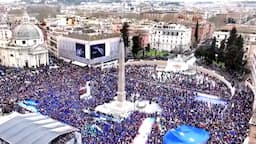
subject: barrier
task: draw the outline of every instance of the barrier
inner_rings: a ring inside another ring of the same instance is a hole
[[[253,109],[254,111],[256,107],[256,99],[255,95],[256,97],[256,93],[255,89],[250,82],[246,81],[245,82],[245,86],[248,86],[252,91],[254,96]]]
[[[193,66],[192,69],[193,69],[200,72],[207,74],[218,79],[224,83],[230,90],[232,97],[235,93],[235,87],[233,87],[231,83],[228,81],[222,76],[216,73],[215,71],[209,70],[205,68],[197,66]]]
[[[235,93],[235,87],[233,87],[231,83],[228,81],[222,76],[216,73],[215,71],[209,70],[205,68],[197,66],[191,66],[190,68],[193,70],[195,70],[209,75],[218,79],[224,83],[230,90],[231,95],[233,96]],[[167,65],[167,61],[161,60],[156,60],[152,61],[148,60],[144,60],[140,61],[129,61],[125,64],[128,65]]]
[[[205,102],[211,103],[214,104],[225,105],[228,103],[226,101],[219,98],[219,97],[207,94],[201,93],[197,93],[197,98],[196,96],[195,100]]]

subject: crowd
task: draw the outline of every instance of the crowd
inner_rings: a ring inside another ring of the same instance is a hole
[[[108,120],[100,120],[83,111],[84,109],[93,112],[95,107],[106,102],[112,101],[116,94],[117,86],[117,68],[111,68],[104,69],[87,67],[83,68],[57,60],[53,61],[58,67],[52,68],[45,66],[35,69],[14,69],[6,71],[4,75],[0,77],[0,105],[2,111],[21,110],[15,103],[23,100],[27,98],[38,101],[38,108],[41,113],[80,129],[83,143],[90,144],[127,144],[132,142],[136,135],[142,120],[148,117],[154,117],[159,120],[153,127],[152,131],[147,142],[154,144],[162,143],[162,137],[167,131],[182,124],[190,125],[203,128],[210,132],[211,137],[209,142],[215,144],[215,143],[240,144],[245,139],[249,127],[248,123],[252,113],[253,94],[248,88],[242,87],[237,90],[234,96],[231,97],[228,88],[222,83],[216,79],[201,73],[194,75],[188,75],[173,73],[158,73],[155,66],[143,65],[145,66],[126,66],[126,94],[129,101],[135,101],[131,96],[134,92],[140,94],[139,100],[149,100],[158,103],[162,109],[161,113],[148,114],[139,112],[134,112],[127,118],[119,122]],[[227,105],[211,104],[204,102],[196,101],[195,98],[197,96],[195,92],[201,92],[219,96],[227,101]],[[92,98],[84,100],[79,97],[79,89],[85,86],[87,81],[92,81]],[[103,130],[95,133],[90,133],[86,132],[86,128],[91,125],[95,125]]]

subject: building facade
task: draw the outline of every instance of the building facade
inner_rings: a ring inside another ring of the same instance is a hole
[[[191,28],[187,28],[186,26],[178,24],[166,24],[160,23],[155,25],[150,29],[149,36],[149,42],[151,46],[151,48],[154,48],[159,50],[170,51],[168,52],[177,51],[184,51],[190,49],[191,43],[191,32],[192,32]]]
[[[9,67],[36,67],[42,65],[47,65],[49,60],[48,57],[48,52],[46,48],[45,48],[43,44],[44,44],[43,36],[41,31],[37,26],[30,24],[20,24],[22,25],[18,25],[12,32],[12,36],[10,40],[8,37],[2,37],[1,41],[0,50],[0,64]],[[3,34],[7,36],[10,31],[9,30],[5,30],[8,33]]]

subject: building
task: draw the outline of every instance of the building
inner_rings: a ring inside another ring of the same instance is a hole
[[[254,87],[255,89],[256,85],[256,50],[254,50],[253,49],[251,61],[250,66],[251,64],[250,68],[251,66],[251,76],[252,74],[251,79],[252,77],[251,81],[252,79],[252,84]],[[254,49],[256,48],[256,47],[255,45]]]
[[[120,39],[120,35],[118,34],[113,34],[93,35],[89,35],[73,33],[69,33],[71,34],[61,36],[59,37],[57,47],[59,53],[58,55],[63,58],[82,63],[90,65],[99,64],[110,61],[115,60],[118,58],[118,51]]]
[[[7,30],[2,30],[3,34],[1,41],[0,50],[0,64],[5,66],[12,67],[36,67],[42,65],[47,65],[49,60],[48,57],[48,52],[46,48],[45,48],[43,44],[44,44],[43,36],[41,31],[37,26],[30,24],[24,24],[26,23],[16,26],[12,32],[12,36],[11,39],[9,38],[10,32],[10,30],[6,29]]]
[[[256,143],[256,137],[255,139],[256,131],[256,113],[254,112],[249,122],[250,125],[249,134],[246,141],[248,141],[243,143],[245,144],[252,144]]]
[[[212,36],[213,31],[214,27],[213,26],[210,22],[206,21],[198,21],[199,26],[198,29],[198,40],[199,42],[209,38]],[[191,27],[192,29],[192,41],[195,41],[195,37],[193,36],[195,36],[196,24],[198,22],[185,22],[182,24],[188,27]]]
[[[1,25],[0,26],[0,45],[2,46],[6,44],[10,41],[12,37],[12,33],[8,26],[9,25],[3,24]]]
[[[178,24],[168,24],[160,23],[155,25],[150,29],[149,36],[149,42],[152,48],[154,48],[160,50],[171,51],[169,52],[176,51],[184,51],[190,49],[191,43],[191,32],[192,32],[191,28],[187,28],[186,26]]]

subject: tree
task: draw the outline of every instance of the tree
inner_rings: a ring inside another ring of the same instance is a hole
[[[211,43],[211,45],[204,45],[199,47],[195,52],[195,56],[198,58],[204,59],[207,64],[212,64],[212,62],[216,60],[216,37],[214,37]]]
[[[235,26],[230,32],[230,35],[228,39],[226,47],[224,51],[224,60],[225,66],[229,72],[234,71],[240,72],[244,71],[244,66],[246,63],[243,58],[244,57],[243,42],[244,44],[243,39],[241,35],[238,36],[237,33]]]
[[[146,49],[147,52],[149,52],[151,48],[150,49],[150,44],[147,44]]]
[[[234,26],[230,32],[230,35],[227,41],[227,47],[230,47],[236,39],[237,37],[237,31],[235,27]]]
[[[196,58],[205,59],[206,55],[206,51],[205,47],[200,47],[198,48],[197,48],[195,52],[195,56]]]
[[[125,57],[127,53],[127,49],[129,46],[129,24],[126,22],[124,22],[124,23],[121,30],[120,29],[122,36],[123,40],[125,49]]]
[[[140,43],[140,37],[138,36],[133,36],[132,40],[133,42],[132,50],[133,56],[136,56],[141,48],[139,47],[141,46]]]
[[[215,53],[216,55],[216,49],[215,51],[216,47],[216,37],[214,37],[211,44],[211,47],[206,49],[206,54],[205,58],[207,63],[209,64],[213,64],[211,63],[216,60]]]
[[[196,25],[195,30],[195,34],[194,35],[196,44],[198,41],[198,36],[199,26],[198,19]]]
[[[244,59],[244,53],[245,53],[243,48],[243,44],[244,44],[242,36],[240,35],[235,42],[235,46],[236,44],[238,49],[236,50],[237,52],[235,60],[236,64],[238,64],[239,68],[238,66],[238,70],[243,70],[243,68],[246,63],[246,61]]]
[[[225,39],[221,41],[220,46],[217,53],[218,54],[217,57],[217,61],[220,62],[224,62],[224,51],[226,46],[225,42],[226,44],[226,39]]]

